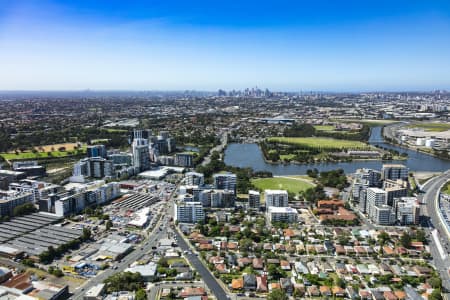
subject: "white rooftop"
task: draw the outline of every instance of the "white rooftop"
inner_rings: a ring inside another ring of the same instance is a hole
[[[269,213],[297,213],[297,210],[293,208],[289,207],[278,207],[270,206],[268,209]]]
[[[264,191],[266,195],[267,194],[287,194],[287,191],[285,190],[272,190],[268,189]]]

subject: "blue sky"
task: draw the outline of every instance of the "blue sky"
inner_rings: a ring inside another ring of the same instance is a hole
[[[96,1],[0,0],[0,90],[51,90],[106,89],[151,90],[192,89],[204,90],[235,89],[257,86],[274,90],[304,91],[311,90],[352,91],[450,89],[450,1],[394,1],[372,0],[356,1],[194,1]]]

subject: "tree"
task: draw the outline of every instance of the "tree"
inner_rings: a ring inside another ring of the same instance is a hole
[[[57,268],[55,269],[54,270],[52,274],[53,275],[57,277],[63,277],[64,275],[64,274],[61,269]]]
[[[343,288],[347,287],[346,286],[346,282],[342,279],[338,277],[335,280],[335,284],[340,287]]]
[[[135,294],[135,300],[147,300],[147,294],[145,290],[141,288],[137,290]]]
[[[424,230],[420,229],[418,229],[416,233],[416,240],[423,243],[426,242],[426,234]]]
[[[443,298],[441,294],[441,290],[439,289],[434,289],[433,291],[428,298],[430,300],[442,300]]]
[[[173,268],[168,268],[170,269],[166,269],[166,275],[169,277],[175,277],[177,274],[177,270]]]
[[[285,292],[283,290],[279,289],[273,289],[271,293],[268,295],[267,299],[270,300],[287,300],[289,299]]]
[[[408,233],[404,232],[400,238],[400,242],[402,246],[406,248],[410,248],[411,246],[411,241],[412,241],[411,237]]]
[[[142,275],[139,273],[125,272],[121,272],[113,275],[104,280],[105,285],[106,284],[108,292],[127,291],[136,291],[143,288],[144,281]]]
[[[39,261],[44,264],[46,264],[50,263],[53,259],[54,258],[50,255],[49,251],[43,251],[43,252],[39,254]]]
[[[433,276],[435,277],[430,278],[428,282],[429,282],[429,283],[434,289],[438,289],[442,288],[442,281],[440,277]]]
[[[20,216],[33,213],[37,211],[37,210],[33,203],[29,202],[21,205],[16,206],[13,210],[13,215],[16,216]]]
[[[278,280],[281,278],[286,277],[284,270],[280,269],[280,268],[273,264],[270,264],[268,268],[268,272],[271,279]]]
[[[81,238],[85,241],[90,239],[92,234],[90,229],[87,228],[83,228],[83,232]]]
[[[168,260],[165,258],[163,257],[159,259],[158,264],[158,265],[162,267],[167,268],[169,267]]]
[[[386,242],[390,239],[389,234],[388,234],[384,231],[382,231],[378,236],[378,244],[379,242],[380,246],[384,246]]]
[[[34,267],[35,266],[34,261],[28,258],[26,258],[22,260],[21,263],[26,266],[30,267]]]
[[[350,240],[350,238],[348,236],[344,235],[339,235],[338,237],[338,241],[340,245],[344,245],[344,246],[348,244]]]
[[[106,230],[111,230],[109,229],[113,227],[113,224],[111,220],[109,220],[107,221],[105,227],[106,225]]]

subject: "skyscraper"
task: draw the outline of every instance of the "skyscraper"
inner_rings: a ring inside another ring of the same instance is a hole
[[[288,192],[285,190],[265,190],[264,192],[266,207],[267,212],[269,208],[270,207],[287,207],[288,205]]]
[[[250,208],[259,209],[260,205],[260,194],[258,191],[250,190],[249,189],[248,196],[248,207]]]
[[[408,176],[409,170],[406,166],[399,164],[384,164],[382,168],[382,179],[384,180],[388,179],[393,180],[401,179],[406,181],[408,180]]]
[[[108,158],[107,157],[107,153],[105,145],[92,145],[87,147],[87,157],[91,158],[96,157]]]
[[[142,172],[146,170],[150,169],[150,156],[149,149],[148,140],[143,138],[135,138],[133,141],[132,145],[133,161],[133,165],[138,171]]]
[[[235,174],[227,172],[228,173],[222,173],[214,174],[213,177],[214,185],[215,189],[224,189],[233,191],[236,195],[236,186],[237,178]]]

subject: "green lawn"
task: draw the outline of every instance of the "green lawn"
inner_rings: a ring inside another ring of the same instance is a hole
[[[295,158],[297,156],[294,154],[282,154],[281,156],[280,154],[280,159],[283,160],[291,160]]]
[[[291,137],[272,137],[268,138],[268,142],[277,142],[283,144],[290,144],[312,148],[320,148],[323,150],[346,149],[351,149],[366,150],[371,148],[370,146],[362,142],[357,141],[336,139],[330,138],[308,137],[301,138]]]
[[[295,179],[283,178],[276,177],[272,178],[260,178],[250,179],[253,185],[260,190],[271,189],[280,189],[289,191],[296,194],[309,188],[313,187],[313,185],[307,182],[301,180]]]
[[[332,125],[314,125],[314,128],[319,131],[335,131],[335,127]]]
[[[408,127],[413,128],[421,128],[427,131],[436,132],[441,132],[445,131],[450,130],[450,123],[444,123],[430,122],[426,123],[422,122],[417,122],[412,124]]]
[[[50,151],[51,155],[49,156],[47,152],[39,152],[35,153],[26,151],[28,152],[19,152],[18,154],[12,153],[0,153],[0,156],[7,160],[16,160],[31,159],[44,158],[61,157],[65,157],[70,156],[75,154],[75,151]],[[83,153],[87,152],[86,151],[85,149],[86,148],[82,149]],[[72,154],[69,153],[71,152]]]

